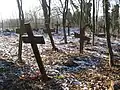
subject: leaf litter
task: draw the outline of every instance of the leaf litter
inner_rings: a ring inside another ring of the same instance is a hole
[[[8,36],[2,35],[0,37],[0,58],[2,58],[0,61],[0,89],[3,90],[17,90],[15,89],[24,90],[107,90],[113,87],[117,90],[120,88],[120,68],[112,67],[114,68],[109,68],[108,61],[108,53],[106,44],[106,40],[105,38],[101,38],[95,37],[95,46],[91,46],[90,44],[86,45],[85,44],[84,53],[80,55],[79,52],[79,39],[74,38],[74,35],[68,36],[68,44],[64,44],[63,40],[63,35],[58,36],[57,34],[53,34],[53,37],[55,41],[55,43],[59,50],[59,52],[53,51],[51,49],[50,41],[47,35],[44,35],[46,43],[45,45],[38,45],[39,50],[46,70],[48,76],[52,78],[51,80],[46,83],[43,83],[40,78],[40,72],[38,67],[31,47],[30,44],[23,44],[23,51],[22,49],[23,54],[22,57],[25,62],[25,65],[19,66],[16,64],[17,58],[18,40],[18,36],[17,34],[14,34],[10,35],[6,35]],[[112,39],[112,44],[113,50],[115,54],[114,57],[114,61],[115,63],[120,64],[120,40],[116,38],[116,40]],[[74,28],[71,32],[71,35],[74,31]]]

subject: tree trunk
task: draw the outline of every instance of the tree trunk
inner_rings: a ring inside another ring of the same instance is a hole
[[[100,0],[96,0],[96,33],[99,33],[98,28],[98,16],[99,8],[99,4]]]
[[[58,34],[58,28],[59,24],[58,26],[58,21],[57,19],[56,28],[56,34]]]
[[[16,20],[17,26],[15,27],[19,28],[19,19]]]
[[[35,24],[35,28],[38,29],[38,25],[36,12],[34,12],[34,16]]]
[[[45,26],[47,30],[49,36],[53,49],[54,50],[58,50],[55,45],[54,42],[50,29],[50,4],[51,0],[49,0],[49,4],[48,6],[46,0],[42,0],[42,6],[45,20]]]
[[[20,34],[19,37],[19,43],[18,54],[18,58],[19,62],[22,62],[22,34]]]
[[[110,18],[108,10],[109,10],[108,5],[109,0],[108,2],[108,0],[104,0],[105,4],[105,13],[106,11],[105,16],[105,25],[107,38],[107,43],[109,54],[109,63],[110,67],[113,66],[113,54],[111,45],[110,36],[110,21],[109,20]]]
[[[120,34],[119,35],[120,31],[119,28],[120,30],[120,14],[119,14],[118,21],[118,38]],[[117,12],[120,13],[120,9],[119,8],[119,12]],[[119,6],[120,4],[120,0],[119,1]],[[120,6],[118,7],[120,8]]]
[[[19,40],[19,44],[18,55],[18,59],[20,63],[24,62],[22,60],[22,37],[21,37],[23,33],[24,29],[25,31],[24,22],[24,16],[22,8],[22,0],[17,0],[18,8],[19,12],[19,16],[20,26],[20,31]]]
[[[53,48],[53,50],[57,50],[56,45],[55,47],[54,41],[52,35],[50,31],[50,26],[47,24],[45,25],[48,31],[48,34]]]
[[[4,28],[4,23],[2,19],[2,31]]]
[[[82,28],[83,23],[82,25],[83,19],[83,0],[81,0],[81,10],[80,23],[80,37],[81,35],[80,42],[80,53],[83,53],[83,44],[84,46],[83,33],[84,32]]]
[[[68,36],[70,36],[70,23],[68,23]]]
[[[104,35],[106,33],[105,22],[105,4],[104,0],[103,1],[103,20],[104,18],[103,25],[103,29]]]
[[[66,21],[65,16],[63,11],[63,27],[64,39],[65,44],[67,44],[67,40],[66,29],[65,31],[66,27]]]
[[[95,28],[95,0],[93,0],[93,40],[92,44],[94,45],[94,40]]]
[[[67,40],[66,29],[65,31],[66,27],[66,19],[68,8],[68,0],[65,0],[65,5],[63,9],[63,27],[64,39],[65,44],[67,44]]]

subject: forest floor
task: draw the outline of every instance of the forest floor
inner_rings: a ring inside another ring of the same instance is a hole
[[[46,44],[40,45],[38,45],[38,46],[47,75],[52,79],[44,83],[42,82],[39,76],[40,76],[40,72],[37,65],[32,49],[30,44],[23,44],[23,51],[22,58],[25,63],[26,64],[22,65],[17,64],[17,57],[18,51],[17,53],[18,47],[18,35],[14,33],[10,35],[5,35],[1,34],[0,37],[0,90],[112,90],[112,86],[113,86],[115,90],[120,90],[120,67],[115,67],[109,68],[109,64],[107,47],[106,40],[105,38],[95,37],[95,45],[93,46],[90,44],[85,45],[84,52],[83,54],[79,54],[79,39],[74,38],[73,31],[74,33],[75,29],[71,29],[71,36],[68,36],[68,44],[64,44],[63,37],[63,35],[60,31],[58,36],[58,34],[53,34],[53,39],[54,37],[55,44],[59,50],[59,52],[53,51],[50,42],[48,35],[44,35]],[[120,66],[120,39],[116,38],[112,38],[112,46],[114,54],[114,63],[118,66]],[[39,34],[39,31],[34,33]]]

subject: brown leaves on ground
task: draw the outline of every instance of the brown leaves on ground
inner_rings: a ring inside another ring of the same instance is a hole
[[[108,61],[104,59],[101,59],[100,61],[100,65],[94,70],[90,69],[86,70],[82,70],[76,73],[70,73],[73,74],[75,78],[79,80],[81,82],[85,83],[85,86],[75,85],[74,84],[69,86],[70,88],[70,90],[106,90],[110,89],[108,90],[114,90],[111,88],[118,88],[119,85],[116,85],[115,87],[114,83],[116,82],[120,82],[119,79],[120,81],[120,68],[118,68],[114,67],[110,69],[108,63]],[[42,53],[43,60],[45,63],[46,64],[50,64],[50,60],[51,60],[51,65],[58,64],[62,65],[64,61],[69,59],[72,55],[72,57],[75,56],[73,57],[77,56],[75,57],[79,56],[79,53],[66,54],[62,52],[57,52],[49,50],[47,51]],[[87,53],[85,53],[80,56],[89,56],[89,54]],[[87,87],[87,89],[84,88]],[[49,62],[47,62],[48,60]]]

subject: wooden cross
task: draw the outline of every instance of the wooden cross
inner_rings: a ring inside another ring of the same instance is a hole
[[[74,33],[74,37],[77,38],[82,38],[84,40],[82,41],[87,41],[87,43],[90,43],[90,38],[84,35],[83,36],[83,37],[79,34],[75,32]]]
[[[50,28],[50,32],[55,32],[55,28]],[[48,33],[48,30],[47,29],[43,29],[44,34],[45,33]]]
[[[34,38],[35,43],[38,44],[45,44],[45,41],[43,36],[33,36]],[[30,38],[29,40],[28,35],[22,35],[22,39],[24,43],[31,43]]]
[[[45,42],[43,36],[37,36],[39,37],[34,36],[30,25],[29,23],[27,24],[25,24],[25,29],[28,35],[29,36],[23,36],[22,39],[24,42],[29,43],[31,44],[33,51],[34,54],[39,68],[41,73],[41,76],[43,81],[47,81],[48,79],[48,78],[45,71],[41,56],[40,55],[37,45],[38,44],[45,44]]]

